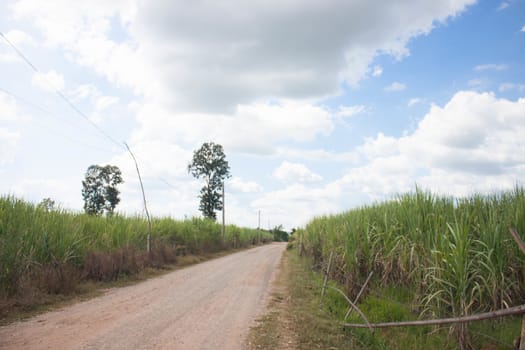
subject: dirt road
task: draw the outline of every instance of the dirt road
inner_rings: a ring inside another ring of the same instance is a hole
[[[112,290],[100,297],[59,310],[40,315],[29,320],[0,328],[0,349],[242,349],[245,337],[254,319],[263,312],[272,279],[285,246],[281,244],[272,244],[244,251],[182,269],[136,285]]]

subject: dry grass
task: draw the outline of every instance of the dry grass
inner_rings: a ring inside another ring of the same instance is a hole
[[[318,275],[308,269],[295,252],[288,251],[284,253],[281,265],[281,271],[276,281],[275,290],[270,301],[268,313],[256,321],[257,325],[253,327],[248,338],[248,349],[360,349],[354,342],[349,333],[342,331],[339,324],[327,310],[321,306],[319,299],[320,283]]]
[[[151,264],[142,265],[142,269],[133,274],[114,274],[113,270],[106,267],[102,269],[111,272],[107,275],[115,278],[95,278],[76,282],[73,288],[68,290],[67,295],[60,292],[53,293],[54,289],[59,291],[63,283],[67,283],[75,278],[72,274],[80,275],[83,271],[73,270],[66,268],[62,268],[63,273],[67,274],[68,278],[62,277],[65,282],[61,282],[60,273],[53,267],[43,268],[37,278],[37,283],[33,280],[22,281],[20,293],[13,297],[0,296],[0,326],[6,325],[13,322],[20,321],[45,312],[50,311],[99,296],[110,288],[117,288],[132,285],[182,268],[250,248],[241,248],[199,255],[186,255],[176,257],[176,262],[167,262],[161,265]],[[116,257],[99,257],[96,259],[107,260],[128,261],[130,258],[121,258]],[[145,261],[146,258],[138,257],[138,261]],[[168,257],[175,257],[171,253]]]
[[[257,324],[251,329],[247,343],[247,349],[251,350],[260,349],[275,349],[280,350],[296,348],[296,337],[292,321],[290,317],[291,307],[291,297],[289,291],[289,281],[290,273],[289,260],[287,256],[283,256],[281,260],[277,277],[273,284],[272,292],[268,306],[268,313],[256,320]]]

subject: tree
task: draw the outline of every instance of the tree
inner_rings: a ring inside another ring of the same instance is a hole
[[[199,195],[200,201],[199,209],[203,214],[204,217],[216,220],[216,215],[215,210],[221,210],[223,205],[223,199],[221,193],[222,186],[225,179],[230,177],[230,169],[221,145],[210,142],[211,143],[204,143],[199,149],[194,152],[192,161],[188,166],[188,172],[198,179],[202,178],[205,180],[205,184],[202,188]]]
[[[277,225],[279,226],[275,226],[271,232],[273,236],[273,240],[279,242],[287,242],[289,239],[289,234],[285,231],[283,230],[283,226],[281,225]]]
[[[105,211],[110,215],[112,215],[116,206],[120,201],[119,195],[120,193],[116,186],[119,184],[123,183],[123,181],[120,169],[116,166],[106,165],[107,166],[92,165],[86,170],[85,178],[82,182],[83,187],[82,194],[84,201],[84,209],[87,214],[94,215],[102,215]]]
[[[44,198],[38,205],[39,208],[47,212],[49,212],[55,210],[55,201],[50,198]]]

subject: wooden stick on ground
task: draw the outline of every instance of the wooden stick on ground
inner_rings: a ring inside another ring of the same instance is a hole
[[[525,254],[525,244],[518,234],[514,228],[510,227],[509,230],[512,236],[516,242],[522,252]]]
[[[361,310],[346,296],[346,294],[339,289],[331,286],[328,287],[331,288],[340,293],[347,301],[359,314],[362,317],[366,324],[362,325],[369,328],[372,333],[374,332],[374,330],[372,326],[369,322],[367,318]]]
[[[455,323],[465,323],[508,316],[512,315],[525,314],[525,304],[505,309],[480,314],[461,317],[440,319],[398,322],[380,323],[372,324],[368,323],[364,324],[357,324],[343,323],[342,325],[346,327],[359,328],[384,328],[399,327],[412,326],[435,325],[439,325]]]
[[[509,229],[510,233],[519,247],[521,251],[525,254],[525,244],[514,228],[510,227]],[[519,350],[525,350],[525,316],[524,314],[522,321],[522,327],[520,339],[520,343]]]
[[[326,286],[328,279],[328,278],[330,271],[333,254],[333,250],[330,254],[329,259],[327,270],[325,276],[321,293],[321,298],[323,297],[325,292]]]
[[[373,274],[373,270],[372,270],[365,281],[360,290],[353,303],[356,304],[357,304],[359,299],[364,291],[364,290],[369,282]],[[354,308],[351,305],[345,315],[344,320],[346,320],[349,316]]]

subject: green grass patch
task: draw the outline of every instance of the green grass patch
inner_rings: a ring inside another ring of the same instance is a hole
[[[458,345],[451,333],[450,327],[429,326],[376,329],[373,334],[369,329],[350,328],[341,326],[349,306],[345,299],[335,290],[328,288],[323,298],[320,295],[324,276],[312,268],[314,262],[309,258],[299,257],[294,250],[286,253],[293,271],[289,276],[290,294],[293,301],[291,311],[296,322],[296,331],[299,339],[300,349],[317,348],[353,349],[393,349],[403,349],[412,350],[425,349],[448,350],[457,349]],[[414,291],[404,286],[382,288],[378,280],[371,283],[372,287],[357,304],[371,323],[406,321],[419,319],[416,305],[411,304]],[[521,316],[497,320],[490,320],[469,324],[470,345],[476,349],[511,349],[514,340],[521,331]],[[345,322],[350,323],[365,323],[355,310]],[[331,280],[328,285],[340,289],[344,287]],[[330,344],[326,348],[320,344]]]
[[[23,310],[59,300],[65,296],[77,294],[80,287],[86,281],[107,282],[135,276],[146,269],[157,269],[174,264],[186,256],[203,256],[233,249],[239,249],[272,241],[273,236],[267,232],[230,225],[226,226],[226,235],[223,243],[220,224],[206,219],[194,218],[186,220],[175,220],[171,218],[152,218],[151,251],[146,253],[148,226],[146,219],[138,216],[128,217],[117,214],[101,217],[72,212],[58,208],[53,210],[32,204],[11,196],[2,196],[0,200],[0,320],[12,309]]]
[[[400,195],[388,201],[358,208],[340,214],[315,218],[302,230],[297,230],[294,244],[300,252],[312,258],[315,266],[326,266],[330,255],[334,253],[333,267],[330,276],[352,300],[371,271],[375,274],[373,286],[381,298],[383,291],[408,290],[399,300],[408,307],[408,315],[423,319],[457,317],[498,310],[506,307],[525,303],[525,257],[509,234],[509,227],[513,227],[525,238],[525,191],[521,186],[511,190],[486,195],[474,194],[465,198],[434,195],[416,188],[415,192]],[[450,343],[466,348],[477,345],[476,326],[458,327],[451,333]],[[385,320],[394,319],[404,314],[402,310],[393,308],[381,313],[381,305],[373,308]],[[384,301],[369,300],[365,302],[380,304]]]

